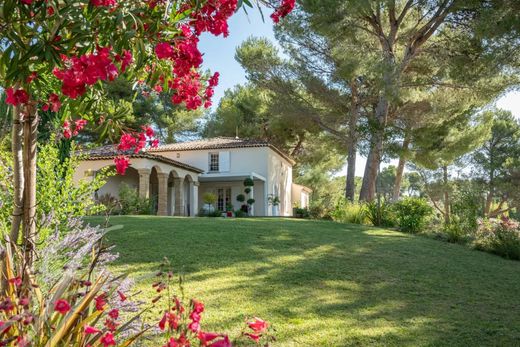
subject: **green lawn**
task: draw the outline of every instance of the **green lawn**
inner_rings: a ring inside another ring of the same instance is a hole
[[[113,231],[107,236],[121,255],[113,270],[128,272],[140,282],[139,287],[150,297],[154,297],[150,287],[154,272],[165,255],[171,260],[175,270],[186,274],[188,292],[206,303],[205,329],[238,334],[245,316],[257,315],[271,321],[277,329],[277,346],[520,346],[520,262],[509,261],[493,255],[471,250],[461,246],[386,230],[321,221],[270,219],[195,219],[144,217],[112,217],[111,223],[125,225],[122,229]],[[95,223],[102,219],[90,219]]]

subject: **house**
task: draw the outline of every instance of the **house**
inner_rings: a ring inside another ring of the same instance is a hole
[[[157,215],[194,216],[203,208],[202,196],[208,192],[216,194],[217,198],[216,208],[224,211],[228,205],[233,205],[234,210],[240,209],[242,203],[236,199],[239,194],[244,194],[244,179],[251,178],[254,184],[247,197],[255,200],[251,208],[250,214],[256,216],[292,216],[294,206],[307,207],[309,203],[310,189],[292,183],[292,168],[295,163],[289,156],[266,141],[260,140],[221,137],[164,145],[155,148],[149,148],[139,154],[129,154],[131,165],[124,176],[117,175],[109,178],[106,184],[97,193],[98,197],[109,195],[117,198],[121,184],[125,183],[139,191],[139,196],[155,199]],[[86,153],[76,172],[75,180],[91,176],[104,167],[113,165],[113,158],[118,155],[112,146],[96,148]]]

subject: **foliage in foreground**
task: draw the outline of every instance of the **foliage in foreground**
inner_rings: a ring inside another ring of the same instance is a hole
[[[2,278],[5,290],[0,294],[0,346],[33,347],[75,346],[79,347],[98,346],[129,346],[149,333],[164,333],[165,347],[188,346],[232,347],[232,342],[227,335],[203,331],[201,323],[205,308],[203,303],[194,299],[186,299],[183,287],[179,285],[180,290],[175,290],[173,273],[164,269],[170,263],[164,262],[153,287],[158,294],[144,305],[133,299],[137,293],[131,293],[128,280],[113,275],[106,270],[106,265],[116,258],[102,242],[106,230],[83,225],[80,220],[76,219],[68,225],[70,230],[64,238],[50,243],[42,252],[43,257],[37,264],[38,276],[23,280],[21,274],[26,271],[21,250],[14,244],[2,251],[2,260],[6,266]],[[256,317],[247,322],[247,326],[234,341],[251,341],[267,347],[274,339],[269,323]],[[143,322],[144,313],[151,311],[155,307],[165,307],[157,321]],[[10,249],[16,249],[16,254],[11,253]]]
[[[98,171],[94,176],[80,180],[74,184],[74,174],[78,167],[81,158],[77,156],[72,156],[62,159],[58,145],[52,137],[49,142],[40,145],[37,163],[37,187],[38,203],[36,209],[36,217],[39,230],[39,243],[45,243],[50,234],[58,232],[62,235],[66,235],[70,219],[80,217],[86,214],[95,214],[101,212],[104,207],[96,202],[93,194],[106,183],[106,178],[113,174],[106,169]],[[9,153],[0,151],[0,196],[1,206],[10,206],[13,202],[12,160]],[[8,231],[12,211],[8,208],[0,208],[0,229],[3,235]],[[73,143],[71,150],[76,150]]]

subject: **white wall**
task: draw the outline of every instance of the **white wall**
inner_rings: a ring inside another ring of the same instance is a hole
[[[275,186],[278,186],[278,196],[280,200],[279,211],[280,216],[292,216],[292,210],[293,206],[292,197],[292,164],[288,163],[286,159],[285,159],[277,153],[269,149],[268,158],[268,169],[269,173],[267,177],[267,194],[275,194]],[[272,207],[269,205],[268,210],[269,215],[272,215]]]
[[[178,151],[180,152],[171,151],[157,152],[157,154],[166,157],[185,163],[205,171],[205,172],[209,172],[209,153],[214,152],[230,152],[230,169],[228,173],[237,173],[237,174],[254,172],[266,177],[268,169],[266,163],[268,155],[270,151],[267,147],[253,147],[251,148],[235,148],[227,149],[205,150]]]

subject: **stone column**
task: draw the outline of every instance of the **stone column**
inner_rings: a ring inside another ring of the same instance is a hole
[[[256,202],[251,205],[250,215],[253,216],[255,215],[255,210],[254,205],[255,207]],[[249,198],[254,199],[254,186],[252,186],[250,187],[251,191],[249,195]],[[254,179],[253,176],[249,177],[253,180]]]
[[[150,175],[151,171],[150,169],[138,169],[139,177],[139,197],[144,198],[149,198]]]
[[[198,182],[193,182],[192,185],[192,190],[191,209],[191,216],[194,217],[199,213],[198,206],[198,190],[200,183]]]
[[[168,214],[167,211],[168,184],[168,180],[169,174],[167,173],[157,173],[158,181],[158,210],[157,215],[161,216],[165,216]]]
[[[177,216],[184,216],[185,212],[184,203],[184,178],[180,178],[176,177],[175,179],[174,177],[175,200],[175,206],[174,215]]]

